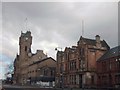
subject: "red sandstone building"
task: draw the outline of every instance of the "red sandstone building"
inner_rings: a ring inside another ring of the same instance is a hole
[[[97,69],[96,62],[106,51],[110,49],[108,45],[105,41],[106,40],[100,40],[100,36],[98,35],[96,35],[96,39],[91,39],[85,38],[81,36],[77,44],[77,46],[72,46],[72,48],[66,47],[64,51],[61,51],[63,50],[57,52],[57,58],[56,79],[56,85],[57,87],[61,87],[65,88],[66,87],[71,88],[75,87],[75,88],[92,87],[96,87],[97,83],[97,75],[96,71]]]
[[[49,86],[54,86],[55,79],[56,61],[51,57],[46,57],[48,56],[44,54],[43,50],[37,50],[37,52],[36,53],[32,53],[31,48],[32,42],[32,38],[31,33],[32,32],[28,31],[25,33],[21,32],[21,34],[19,38],[19,55],[16,55],[16,57],[14,63],[14,71],[13,80],[14,84],[23,84],[21,85],[30,84],[36,84],[43,85],[47,84]]]
[[[120,46],[118,46],[116,47],[111,49],[104,54],[97,62],[97,67],[98,81],[98,86],[101,87],[120,87]]]

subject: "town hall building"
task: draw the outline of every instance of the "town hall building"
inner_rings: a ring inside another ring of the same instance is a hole
[[[101,40],[99,35],[97,35],[96,34],[95,39],[84,38],[82,35],[79,40],[76,46],[68,47],[66,47],[64,51],[58,51],[57,54],[57,60],[56,77],[56,86],[59,87],[63,88],[67,87],[72,88],[82,88],[87,87],[85,88],[96,87],[97,85],[97,61],[104,53],[110,49],[110,48],[106,42],[105,40]]]

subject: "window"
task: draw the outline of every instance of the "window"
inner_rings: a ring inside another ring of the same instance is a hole
[[[72,67],[72,63],[70,61],[69,66],[70,71]]]
[[[84,70],[86,68],[85,61],[86,60],[82,60],[78,61],[80,62],[79,68],[82,70]]]
[[[119,69],[120,67],[120,58],[116,59],[116,69]]]
[[[44,75],[47,76],[48,74],[48,70],[46,69],[44,69]]]
[[[106,86],[107,84],[107,76],[102,76],[102,84]]]
[[[76,70],[76,62],[77,61],[73,60],[69,63],[70,65],[70,70]]]
[[[115,76],[115,82],[116,84],[120,84],[120,75],[118,74],[116,75]]]
[[[109,66],[108,72],[110,68],[111,71],[112,67],[112,63],[110,61]]]
[[[84,48],[80,48],[80,55],[84,55]]]
[[[106,66],[106,62],[102,62],[102,71],[106,72],[107,68]]]
[[[25,46],[25,51],[27,51],[27,46]]]
[[[76,84],[76,75],[74,75],[74,84]]]
[[[51,70],[51,76],[55,75],[54,74],[53,72],[55,72]]]
[[[72,75],[70,75],[70,84],[72,84]]]
[[[92,74],[91,79],[91,83],[94,84],[94,76]]]
[[[120,68],[120,59],[118,62],[118,68]]]

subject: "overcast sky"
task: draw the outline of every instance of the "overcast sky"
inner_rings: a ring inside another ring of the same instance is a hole
[[[55,53],[56,55],[55,47],[62,47],[64,51],[65,46],[70,47],[78,44],[77,43],[77,42],[82,34],[82,20],[84,20],[84,32],[83,37],[94,39],[95,39],[95,35],[100,35],[102,41],[104,39],[108,44],[110,47],[114,47],[118,45],[118,3],[116,2],[104,2],[100,3],[96,2],[65,2],[35,2],[14,2],[3,2],[2,5],[2,17],[0,15],[0,18],[2,18],[2,28],[2,36],[0,36],[0,44],[2,44],[2,48],[0,48],[0,57],[2,57],[0,60],[0,66],[2,62],[2,67],[0,68],[4,71],[0,72],[0,79],[2,76],[1,72],[4,72],[5,74],[5,70],[10,63],[13,62],[17,52],[18,54],[19,52],[19,37],[21,33],[21,31],[25,32],[30,29],[33,38],[32,45],[32,52],[35,53],[37,49],[45,50],[43,51],[48,54],[46,55],[53,57],[55,60]],[[27,17],[27,22],[26,20]]]

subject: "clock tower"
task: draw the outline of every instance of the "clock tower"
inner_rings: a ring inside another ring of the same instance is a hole
[[[31,52],[31,48],[32,40],[31,32],[29,31],[28,31],[25,33],[21,32],[21,36],[19,38],[19,51],[20,49],[19,53],[22,60],[29,58],[27,57],[30,56]]]

